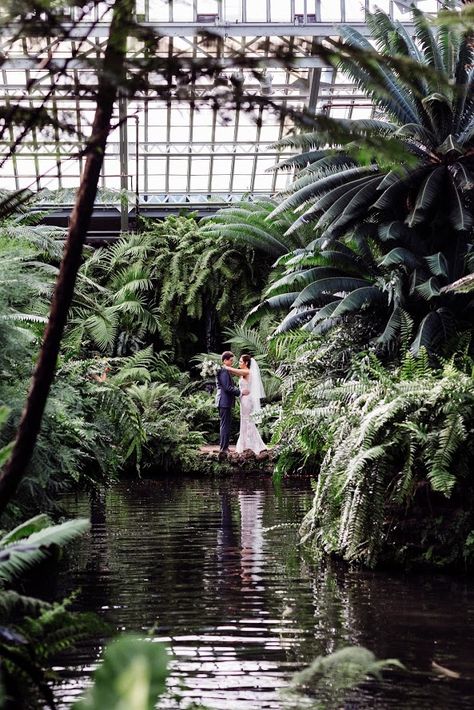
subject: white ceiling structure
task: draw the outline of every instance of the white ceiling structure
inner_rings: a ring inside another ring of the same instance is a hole
[[[116,108],[117,127],[111,135],[100,184],[105,189],[133,191],[141,203],[201,203],[209,200],[223,202],[241,198],[245,194],[270,195],[284,188],[289,175],[267,171],[280,157],[273,144],[293,129],[290,121],[262,108],[254,115],[239,109],[225,119],[209,105],[199,105],[199,97],[223,90],[233,75],[243,82],[244,93],[269,97],[278,106],[324,112],[334,117],[359,118],[372,116],[372,105],[345,76],[324,65],[314,54],[314,47],[327,36],[337,37],[340,23],[351,24],[366,33],[363,14],[377,6],[406,25],[410,20],[406,0],[173,0],[136,0],[137,20],[160,34],[158,53],[159,57],[219,58],[225,66],[218,81],[203,76],[190,84],[173,82],[165,100],[144,91],[132,100],[120,99]],[[66,38],[50,37],[27,38],[15,37],[14,28],[4,25],[1,34],[1,94],[4,105],[44,106],[59,120],[58,128],[32,131],[7,159],[12,143],[19,137],[13,126],[3,130],[0,151],[4,157],[0,170],[1,184],[6,189],[60,190],[65,203],[78,185],[82,164],[79,137],[61,130],[66,122],[87,137],[95,106],[87,94],[97,78],[92,64],[103,56],[111,9],[103,2],[89,12]],[[261,75],[235,67],[235,57],[242,55],[262,59]],[[272,59],[271,47],[276,45],[296,56],[292,69],[284,68]],[[45,68],[49,61],[68,63],[68,75],[53,78]],[[439,3],[435,0],[418,0],[418,8],[435,13]],[[76,17],[66,15],[62,20],[66,29]],[[87,61],[72,60],[79,49]],[[137,46],[131,39],[128,51],[137,53]]]

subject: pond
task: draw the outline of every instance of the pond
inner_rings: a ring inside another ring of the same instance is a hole
[[[474,707],[474,583],[462,577],[354,572],[338,569],[312,567],[297,548],[297,526],[313,499],[307,483],[291,484],[276,493],[269,479],[246,476],[222,480],[183,479],[121,482],[92,500],[85,494],[64,501],[69,515],[91,517],[92,534],[77,544],[68,568],[60,575],[58,595],[81,588],[74,609],[97,611],[118,630],[137,631],[167,643],[172,655],[169,696],[160,701],[159,708],[188,708],[194,703],[219,710],[252,710],[329,707],[329,700],[303,698],[296,703],[281,696],[292,675],[317,657],[349,644],[364,645],[380,658],[399,658],[411,672],[387,674],[382,682],[369,682],[352,694],[348,708],[470,708]],[[83,692],[100,657],[103,640],[97,639],[61,659],[56,695],[60,708],[66,708]],[[460,674],[459,678],[447,678],[432,669],[433,662]]]

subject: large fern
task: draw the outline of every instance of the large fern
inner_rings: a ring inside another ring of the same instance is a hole
[[[399,370],[391,373],[374,360],[362,361],[347,380],[314,379],[310,374],[304,383],[301,373],[297,371],[285,396],[282,413],[275,437],[285,451],[290,447],[300,452],[300,464],[312,465],[319,452],[320,467],[312,510],[307,515],[301,529],[303,540],[312,546],[317,554],[336,553],[348,561],[375,566],[382,555],[397,558],[391,520],[392,510],[414,505],[418,489],[425,484],[436,495],[460,500],[469,488],[466,457],[472,462],[474,444],[472,423],[474,419],[474,384],[471,376],[448,361],[442,371],[431,370],[426,355],[416,358],[408,353]]]

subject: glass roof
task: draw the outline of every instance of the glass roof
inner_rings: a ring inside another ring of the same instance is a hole
[[[236,76],[247,94],[269,96],[277,106],[323,111],[334,117],[371,117],[373,109],[370,103],[351,83],[347,76],[326,66],[314,55],[314,46],[326,37],[337,35],[340,23],[352,24],[365,33],[364,12],[378,6],[405,24],[409,24],[409,0],[196,0],[136,0],[137,20],[159,33],[158,57],[219,58],[224,66],[218,81],[205,76],[181,84],[174,79],[165,99],[158,97],[152,88],[130,100],[122,99],[118,102],[101,179],[101,187],[114,190],[126,189],[138,194],[142,203],[225,201],[239,199],[243,194],[270,195],[284,188],[290,175],[267,171],[281,157],[272,144],[292,130],[291,121],[263,108],[257,111],[257,119],[243,109],[223,118],[211,105],[200,105],[199,98],[222,90]],[[20,132],[3,120],[0,129],[2,187],[9,189],[28,188],[47,191],[77,189],[82,163],[80,148],[88,135],[95,107],[89,91],[96,83],[95,61],[103,56],[112,0],[81,10],[68,11],[61,20],[65,36],[27,38],[15,36],[15,27],[3,26],[1,34],[1,88],[3,104],[47,108],[57,120],[57,127],[34,131],[20,141]],[[270,54],[275,46],[292,51],[297,56],[291,69],[282,68]],[[262,59],[260,74],[234,66],[240,53]],[[420,0],[415,4],[424,11],[437,12],[437,0]],[[163,85],[163,78],[149,74],[150,85]],[[129,40],[129,53],[141,52],[136,40]],[[45,69],[55,65],[59,68],[56,76]],[[66,65],[68,70],[63,75],[58,71]]]

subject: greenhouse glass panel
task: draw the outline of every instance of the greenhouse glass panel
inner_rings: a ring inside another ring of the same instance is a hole
[[[361,2],[345,2],[345,15],[344,22],[363,22],[365,18],[365,5]]]
[[[179,22],[194,22],[194,17],[193,6],[191,2],[171,2],[172,17],[172,21]]]
[[[331,0],[321,0],[320,5],[321,21],[325,22],[329,22],[333,21],[338,22],[342,21],[341,12],[341,6],[339,1]]]
[[[223,7],[224,19],[228,22],[242,22],[242,4],[246,0],[223,0]]]
[[[267,0],[252,0],[247,3],[247,22],[266,22],[267,18]]]
[[[170,13],[170,7],[169,3],[165,0],[153,0],[152,2],[148,2],[148,15],[149,21],[154,22],[165,22],[169,21]]]
[[[114,113],[114,123],[123,127],[115,131],[109,143],[102,184],[136,186],[137,178],[143,198],[152,191],[171,198],[170,190],[199,191],[211,195],[216,190],[237,195],[246,190],[273,192],[287,179],[277,174],[266,174],[264,165],[279,161],[279,150],[271,146],[292,130],[292,119],[281,117],[278,109],[321,111],[334,117],[368,118],[374,113],[370,102],[354,85],[350,77],[323,65],[314,55],[316,44],[324,39],[320,23],[330,23],[332,36],[337,38],[337,26],[344,14],[347,22],[360,22],[365,4],[374,9],[375,3],[326,0],[222,0],[185,0],[178,2],[139,0],[136,7],[139,21],[163,24],[163,36],[157,38],[156,52],[159,57],[226,59],[217,84],[214,76],[172,78],[167,99],[156,97],[155,88],[166,86],[166,80],[159,73],[149,72],[150,87],[128,102],[124,100]],[[58,122],[54,128],[36,129],[17,148],[15,159],[7,157],[0,173],[6,186],[13,188],[19,185],[20,161],[25,158],[24,168],[34,189],[40,188],[47,181],[79,178],[84,161],[77,158],[89,135],[96,108],[89,92],[97,86],[97,75],[90,62],[102,59],[106,44],[109,4],[104,2],[84,14],[74,37],[41,37],[4,39],[2,76],[5,101],[18,101],[23,107],[46,107]],[[269,98],[275,110],[226,111],[224,119],[209,103],[238,77],[245,94],[258,100]],[[87,56],[66,74],[58,73],[53,80],[44,66],[51,56],[59,61],[70,58],[79,51]],[[272,58],[271,44],[296,53],[295,66],[281,68]],[[235,67],[235,59],[240,53],[263,60],[257,71]],[[402,23],[410,21],[401,1],[377,0],[377,6],[399,12]],[[22,130],[13,125],[4,132],[0,145],[5,155]],[[139,56],[143,45],[136,37],[129,42],[129,50]],[[258,24],[258,36],[246,35],[243,22]],[[214,38],[200,34],[196,21],[220,36]],[[425,0],[417,4],[424,9],[437,9],[435,1]],[[47,175],[43,175],[41,158],[49,161]]]

